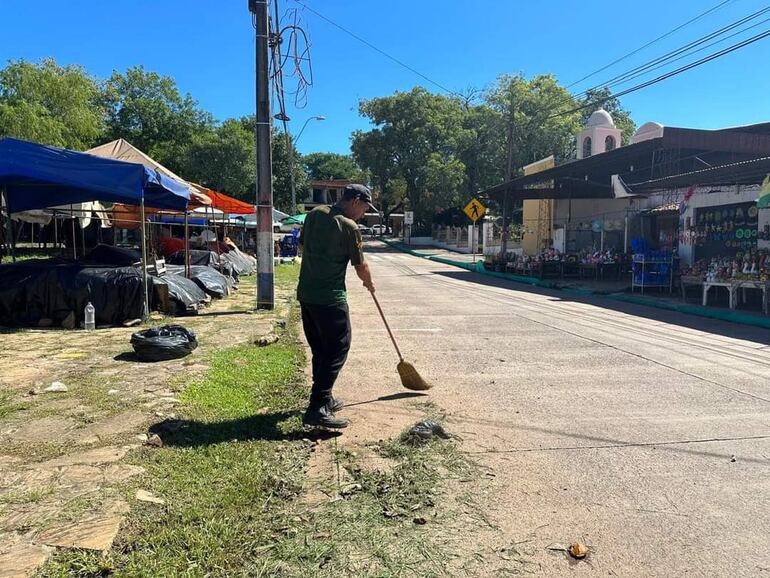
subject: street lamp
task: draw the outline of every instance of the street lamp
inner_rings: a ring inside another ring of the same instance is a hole
[[[281,121],[284,126],[284,132],[286,137],[287,151],[289,166],[291,195],[292,211],[292,215],[297,214],[296,195],[296,191],[294,175],[292,148],[296,143],[310,121],[315,120],[321,121],[326,120],[326,117],[321,115],[311,117],[306,120],[296,137],[291,139],[287,126],[287,122],[291,119],[283,113],[275,114],[274,118]]]
[[[293,143],[296,144],[302,134],[310,121],[313,120],[323,121],[326,120],[326,116],[320,115],[318,116],[314,116],[307,119],[303,125],[297,136],[293,139]]]

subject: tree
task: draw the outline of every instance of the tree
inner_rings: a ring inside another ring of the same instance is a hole
[[[596,89],[589,89],[581,101],[581,105],[591,105],[581,111],[583,125],[588,119],[592,113],[601,108],[610,113],[615,123],[616,127],[622,131],[622,138],[623,144],[629,144],[633,135],[636,130],[636,124],[632,119],[630,113],[622,107],[618,99],[611,96],[611,92],[607,87]]]
[[[317,152],[303,156],[302,160],[309,178],[312,180],[328,180],[341,179],[355,181],[360,181],[367,177],[358,166],[352,156],[333,153]]]
[[[109,140],[123,138],[173,170],[180,170],[185,149],[195,137],[213,129],[215,124],[212,116],[199,108],[197,102],[188,94],[182,97],[173,78],[146,71],[142,66],[127,69],[124,75],[115,71],[104,86],[104,103],[107,109],[107,136]]]
[[[240,120],[229,119],[213,130],[204,131],[194,137],[185,149],[180,163],[183,176],[190,180],[248,202],[254,202],[255,162],[255,146],[254,137]]]
[[[506,148],[505,136],[507,132],[502,113],[485,104],[466,107],[463,119],[464,130],[459,141],[458,156],[465,166],[466,182],[466,200],[480,191],[498,184],[503,181],[505,176]]]
[[[271,136],[272,171],[273,181],[273,203],[276,208],[285,212],[291,212],[291,182],[289,168],[289,150],[293,157],[293,170],[297,202],[301,203],[309,191],[308,176],[304,168],[301,155],[291,141],[288,148],[285,133],[276,127],[272,127]],[[251,115],[240,119],[241,124],[253,139],[256,127],[255,117]],[[255,195],[255,188],[253,185],[250,190],[251,195]]]
[[[456,178],[457,170],[465,167],[457,156],[458,142],[462,132],[463,107],[459,99],[432,94],[423,88],[417,87],[408,92],[398,92],[391,96],[360,101],[359,111],[375,125],[371,131],[358,131],[353,135],[352,146],[354,157],[362,167],[371,171],[373,180],[381,186],[384,194],[390,180],[403,179],[410,208],[415,212],[415,220],[418,228],[427,229],[434,213],[458,195],[462,182]],[[441,171],[447,171],[447,178],[439,178]]]
[[[79,66],[60,66],[52,59],[46,59],[37,65],[23,60],[10,61],[6,67],[0,70],[0,137],[7,136],[78,150],[82,150],[93,146],[102,133],[104,127],[105,113],[99,102],[100,93],[98,83]]]
[[[528,80],[520,75],[502,75],[485,94],[485,100],[501,117],[506,136],[501,136],[505,143],[507,152],[508,142],[507,136],[509,124],[513,124],[513,170],[553,154],[557,159],[573,158],[575,135],[582,129],[580,112],[568,112],[579,104],[575,100],[564,87],[560,86],[552,75],[540,75]]]

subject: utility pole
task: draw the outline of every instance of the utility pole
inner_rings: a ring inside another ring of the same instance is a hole
[[[249,10],[255,15],[256,39],[256,128],[255,132],[257,173],[256,178],[257,234],[257,296],[256,303],[257,309],[274,309],[274,247],[272,225],[273,213],[271,142],[271,125],[269,91],[268,53],[269,35],[268,10],[268,0],[248,0]]]
[[[515,104],[515,79],[511,82],[510,93],[510,115],[508,127],[508,141],[507,160],[505,182],[511,180],[513,175],[513,144],[514,132],[515,112],[514,108]],[[504,260],[506,258],[509,233],[508,210],[508,193],[506,189],[504,193],[503,206],[503,218],[501,248],[501,255]]]

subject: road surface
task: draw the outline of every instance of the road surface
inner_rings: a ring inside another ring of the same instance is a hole
[[[447,426],[463,437],[462,450],[490,473],[485,502],[499,540],[526,544],[527,572],[545,576],[770,576],[770,331],[693,317],[639,306],[572,296],[490,278],[395,251],[374,241],[366,247],[379,297],[407,358],[414,361],[422,374],[437,383],[429,398],[449,412]],[[346,414],[354,421],[345,438],[363,440],[395,434],[410,416],[403,401],[370,401],[394,391],[394,353],[367,293],[352,274],[348,281],[354,332],[353,347],[336,392],[354,404]],[[547,548],[580,540],[592,550],[587,562],[571,563],[564,554]]]

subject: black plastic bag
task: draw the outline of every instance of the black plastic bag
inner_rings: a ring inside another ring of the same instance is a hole
[[[451,437],[444,429],[442,425],[434,421],[429,420],[425,420],[415,423],[410,429],[407,434],[408,439],[415,441],[420,440],[418,441],[428,440],[433,438],[450,439]]]
[[[143,361],[162,361],[180,358],[190,354],[198,345],[195,333],[179,325],[164,325],[166,326],[152,328],[133,334],[130,341],[138,358]]]

